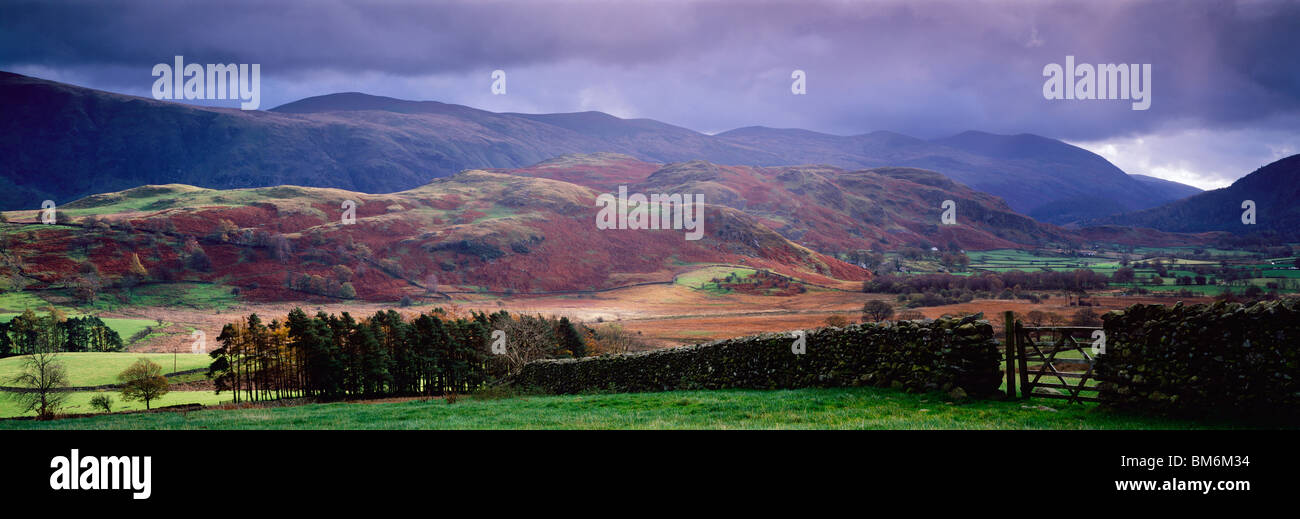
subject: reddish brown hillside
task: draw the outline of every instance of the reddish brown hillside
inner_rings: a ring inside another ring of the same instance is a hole
[[[553,178],[580,184],[609,193],[626,184],[630,191],[648,193],[701,193],[707,202],[741,210],[792,241],[829,254],[861,249],[887,250],[920,244],[947,246],[950,242],[967,249],[987,249],[1070,241],[1078,238],[1058,227],[1042,224],[1012,211],[999,198],[967,188],[933,172],[909,168],[878,168],[854,172],[827,166],[756,167],[750,166],[725,166],[699,161],[661,165],[641,162],[627,156],[604,154],[563,157],[528,168],[498,171],[523,176]],[[958,204],[957,225],[939,225],[943,200],[952,200]]]
[[[823,253],[836,254],[856,250],[890,250],[919,245],[946,247],[952,245],[971,250],[1096,243],[1158,246],[1204,244],[1211,236],[1179,235],[1144,229],[1068,229],[1038,222],[1011,209],[1001,198],[969,188],[936,172],[914,168],[884,167],[853,171],[829,166],[788,166],[778,167],[728,166],[699,161],[665,164],[646,163],[621,154],[567,155],[527,168],[495,171],[523,176],[558,179],[613,193],[621,185],[627,185],[630,192],[653,193],[702,193],[708,203],[739,209],[788,239]],[[956,225],[941,225],[942,204],[948,199],[956,203]]]
[[[404,295],[485,291],[528,293],[602,290],[639,283],[671,281],[674,274],[705,264],[742,264],[818,283],[865,280],[869,272],[787,241],[740,210],[707,203],[701,240],[687,240],[683,230],[598,230],[595,224],[597,191],[571,183],[472,170],[409,191],[385,195],[293,186],[221,191],[177,185],[145,187],[86,198],[60,208],[72,219],[70,225],[36,226],[33,212],[11,212],[4,228],[5,252],[0,275],[25,279],[29,289],[72,288],[89,283],[107,287],[153,282],[202,281],[237,286],[245,297],[257,300],[356,298],[392,301]],[[134,253],[149,272],[142,280],[129,277],[129,260]],[[356,223],[344,224],[342,206],[348,199],[356,203]]]

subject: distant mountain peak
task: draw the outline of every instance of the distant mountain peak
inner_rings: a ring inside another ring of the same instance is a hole
[[[1009,135],[969,130],[952,136],[933,140],[934,142],[986,156],[1004,158],[1046,157],[1053,158],[1089,159],[1096,158],[1105,163],[1105,159],[1090,152],[1059,140],[1028,133]],[[1120,172],[1119,168],[1108,164],[1115,172]]]
[[[795,135],[825,137],[842,137],[810,130],[797,128],[777,128],[758,125],[744,127],[738,128],[717,134],[717,136],[737,136],[760,135]]]
[[[355,92],[343,92],[310,97],[287,103],[271,109],[272,112],[285,113],[314,113],[340,111],[361,111],[370,110],[403,113],[436,113],[446,111],[447,107],[469,108],[435,101],[414,101]]]

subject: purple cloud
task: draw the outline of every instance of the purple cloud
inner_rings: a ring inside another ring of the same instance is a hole
[[[434,3],[293,1],[249,4],[144,1],[120,3],[9,2],[0,7],[0,68],[147,96],[151,66],[179,53],[191,61],[262,63],[264,108],[311,95],[350,90],[414,99],[434,99],[496,110],[553,112],[595,109],[626,116],[648,117],[708,132],[750,125],[805,128],[844,135],[884,129],[933,138],[971,129],[1005,133],[1030,132],[1077,142],[1111,142],[1195,130],[1233,136],[1270,135],[1277,149],[1294,149],[1300,112],[1300,38],[1300,4],[1292,2],[928,2],[917,5],[894,2],[438,2]],[[1151,63],[1154,71],[1151,110],[1133,112],[1127,102],[1048,101],[1041,96],[1043,65],[1063,62],[1067,54],[1085,63]],[[1199,174],[1242,175],[1262,164],[1266,157],[1241,157],[1240,172],[1223,165]],[[490,70],[509,72],[509,96],[491,96],[488,90]],[[808,71],[808,95],[790,95],[790,71]]]

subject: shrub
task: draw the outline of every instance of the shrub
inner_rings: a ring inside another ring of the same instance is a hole
[[[924,315],[920,311],[914,310],[907,310],[902,312],[897,315],[897,320],[918,320],[925,319]]]
[[[104,395],[98,395],[93,397],[92,397],[89,403],[92,407],[100,409],[107,413],[112,413],[113,401],[112,396]]]
[[[345,299],[352,299],[356,297],[356,292],[354,286],[349,282],[344,282],[339,288],[338,292],[338,296]],[[403,305],[408,307],[409,305]]]

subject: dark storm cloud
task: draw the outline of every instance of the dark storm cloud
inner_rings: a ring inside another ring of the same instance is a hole
[[[661,0],[632,2],[493,1],[436,3],[300,1],[246,4],[236,2],[8,3],[0,7],[0,69],[50,72],[92,87],[147,93],[150,66],[180,53],[192,61],[261,63],[265,74],[264,108],[330,88],[463,103],[491,109],[550,111],[596,109],[663,120],[707,132],[748,125],[795,126],[847,135],[883,128],[930,138],[971,128],[1004,133],[1032,132],[1077,141],[1095,141],[1188,128],[1285,131],[1300,119],[1300,36],[1300,4],[1293,2],[859,2],[694,2]],[[1133,112],[1127,102],[1051,102],[1041,97],[1043,65],[1063,62],[1067,54],[1084,63],[1152,63],[1154,72],[1151,110]],[[484,72],[499,68],[512,72],[508,100],[485,96]],[[808,72],[808,96],[792,96],[788,89],[793,68]]]
[[[348,71],[375,70],[398,74],[448,73],[476,68],[486,63],[514,65],[581,57],[607,62],[637,62],[689,51],[691,34],[702,33],[687,20],[658,17],[612,3],[494,2],[350,2],[308,0],[288,2],[219,2],[203,1],[73,3],[23,2],[0,6],[0,62],[80,65],[136,65],[166,57],[173,53],[219,56],[237,61],[256,61],[288,72],[326,68]]]

